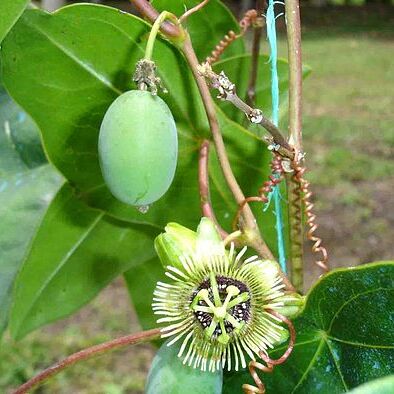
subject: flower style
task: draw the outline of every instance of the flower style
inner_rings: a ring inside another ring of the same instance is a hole
[[[227,251],[214,225],[209,219],[203,217],[196,233],[184,227],[174,223],[168,225],[164,234],[159,235],[154,244],[159,256],[166,267],[166,275],[173,283],[158,282],[154,294],[153,309],[155,314],[163,316],[157,322],[167,324],[161,331],[161,337],[173,337],[167,345],[169,346],[181,340],[178,356],[183,358],[183,363],[204,370],[214,371],[223,368],[239,370],[239,365],[246,367],[245,352],[253,361],[260,352],[267,353],[268,349],[288,338],[288,333],[277,317],[270,313],[272,309],[286,316],[293,315],[299,311],[303,298],[295,294],[285,294],[282,279],[278,274],[279,266],[274,262],[260,259],[256,256],[243,259],[247,249],[245,246],[237,255],[233,243]]]

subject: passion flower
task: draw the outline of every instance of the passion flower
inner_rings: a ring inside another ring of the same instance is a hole
[[[284,315],[294,314],[299,311],[303,300],[298,294],[284,293],[284,285],[280,276],[278,264],[272,261],[262,260],[256,256],[244,258],[246,247],[236,254],[233,243],[227,251],[214,225],[209,219],[203,217],[196,233],[176,224],[168,225],[164,234],[159,235],[154,244],[163,263],[173,262],[166,266],[166,275],[173,281],[169,283],[158,282],[154,295],[153,309],[155,314],[164,316],[157,321],[167,325],[161,329],[161,337],[173,337],[167,346],[181,340],[178,356],[183,358],[183,363],[200,369],[213,371],[223,368],[238,370],[239,366],[246,367],[246,356],[253,360],[261,352],[267,353],[268,349],[287,338],[287,330],[281,325],[281,321],[269,311],[274,310]]]

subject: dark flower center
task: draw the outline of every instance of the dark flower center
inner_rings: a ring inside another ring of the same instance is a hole
[[[224,276],[216,276],[216,283],[221,303],[224,303],[229,294],[228,290],[229,286],[235,287],[239,290],[239,294],[248,294],[249,296],[247,300],[240,300],[240,302],[227,309],[227,313],[231,316],[238,322],[242,324],[249,322],[251,317],[251,311],[250,292],[247,286],[240,281]],[[195,310],[194,315],[196,319],[204,330],[211,326],[212,321],[214,318],[214,314],[210,312]],[[215,302],[211,279],[207,277],[193,293],[190,301],[194,300],[199,292],[204,289],[208,291],[208,298],[213,305]],[[224,319],[224,327],[227,334],[231,334],[236,328],[233,323],[226,319]],[[217,325],[213,332],[211,338],[214,339],[220,336],[222,332],[223,325]],[[203,307],[209,307],[208,303],[203,299],[199,299],[196,305]],[[235,299],[236,295],[232,298]]]

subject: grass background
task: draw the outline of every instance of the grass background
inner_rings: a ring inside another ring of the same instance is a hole
[[[312,67],[313,72],[304,83],[304,136],[309,178],[312,182],[321,234],[329,249],[332,266],[353,265],[393,257],[394,219],[393,199],[394,181],[394,135],[392,131],[393,119],[394,65],[391,57],[394,52],[393,8],[357,8],[303,9],[303,61]],[[37,331],[15,344],[7,335],[0,345],[0,393],[7,393],[43,368],[65,356],[82,348],[118,336],[137,331],[139,327],[121,280],[117,280],[106,289],[94,301],[72,317]],[[67,370],[36,391],[42,393],[118,394],[123,393],[142,393],[146,374],[155,349],[149,345],[143,345],[96,358]],[[307,252],[306,282],[311,283],[319,275],[312,265],[312,256]],[[286,42],[280,38],[280,55],[286,57]]]

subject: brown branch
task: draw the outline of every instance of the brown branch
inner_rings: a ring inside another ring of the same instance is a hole
[[[222,238],[223,239],[228,238],[228,233],[223,229],[222,229],[216,218],[210,199],[209,180],[209,153],[210,143],[208,140],[204,140],[200,146],[199,157],[199,172],[198,170],[199,178],[199,182],[200,200],[202,215],[211,219],[215,224]]]
[[[285,1],[285,8],[287,27],[289,74],[289,141],[294,145],[295,151],[295,160],[294,167],[298,166],[299,155],[302,151],[302,69],[301,46],[301,28],[299,4],[299,0]],[[286,180],[287,184],[289,207],[290,243],[290,262],[292,274],[292,279],[297,289],[302,292],[303,282],[303,277],[302,273],[303,265],[303,232],[302,209],[302,200],[300,197],[300,184],[296,181],[295,177],[288,175]]]
[[[262,127],[271,134],[274,143],[280,146],[276,149],[278,149],[278,153],[285,157],[292,159],[294,158],[294,149],[287,141],[280,130],[273,122],[263,115],[261,111],[257,110],[251,107],[242,100],[239,97],[236,93],[227,95],[226,100],[230,102],[239,109],[244,112],[249,119],[253,118],[256,114],[259,111],[258,114],[260,122],[254,122]]]
[[[283,134],[277,126],[266,117],[263,114],[261,110],[250,107],[247,103],[240,99],[236,92],[236,87],[222,71],[219,75],[214,72],[209,64],[206,63],[198,67],[198,69],[200,74],[209,80],[211,86],[219,90],[219,94],[218,98],[231,102],[236,107],[242,111],[252,123],[260,125],[262,127],[271,134],[274,145],[274,150],[278,152],[281,156],[294,160],[294,149],[287,141]]]
[[[158,338],[160,335],[160,330],[159,328],[125,336],[106,342],[87,348],[71,355],[54,365],[46,369],[22,385],[12,393],[15,394],[24,394],[65,369],[79,362],[80,361],[88,359],[96,355],[104,353],[114,349],[145,342]]]
[[[256,0],[257,19],[254,26],[251,63],[250,73],[248,86],[247,93],[247,98],[246,102],[251,106],[255,106],[256,88],[257,76],[258,70],[258,66],[260,50],[260,46],[263,29],[263,19],[262,14],[264,10],[265,0]]]

